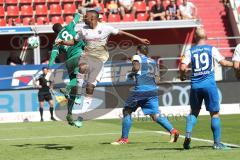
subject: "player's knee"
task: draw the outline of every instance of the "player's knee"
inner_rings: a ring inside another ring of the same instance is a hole
[[[194,109],[196,110],[191,110],[191,114],[195,116],[196,117],[198,117],[200,110],[198,109]]]
[[[215,118],[219,117],[219,112],[210,112],[211,117]]]
[[[75,86],[71,88],[70,95],[75,95],[77,92],[77,86]]]
[[[83,74],[86,74],[87,73],[88,65],[85,63],[81,63],[79,66],[79,72]]]
[[[132,111],[130,108],[124,108],[123,111],[123,116],[131,115]]]
[[[86,93],[92,95],[94,91],[95,85],[94,85],[90,83],[88,83],[86,89]]]
[[[49,101],[50,108],[54,108],[54,104],[52,99],[51,101]]]
[[[151,119],[155,122],[157,121],[157,115],[153,114],[155,115],[150,115]]]

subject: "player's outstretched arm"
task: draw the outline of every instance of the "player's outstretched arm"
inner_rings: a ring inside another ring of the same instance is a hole
[[[240,70],[240,62],[236,61],[234,61],[234,69],[239,70]]]
[[[213,58],[223,66],[228,67],[233,67],[233,62],[226,60],[224,56],[222,56],[217,48],[213,47],[212,50],[212,52]]]
[[[223,59],[224,60],[220,60],[219,62],[222,66],[229,67],[233,67],[233,62]]]
[[[58,47],[55,45],[54,45],[52,50],[51,55],[50,57],[48,66],[51,67],[54,63],[56,58],[59,53]]]
[[[118,34],[120,35],[124,35],[137,40],[142,43],[146,45],[149,45],[150,43],[151,42],[147,39],[144,39],[139,37],[127,32],[120,30],[119,30]]]

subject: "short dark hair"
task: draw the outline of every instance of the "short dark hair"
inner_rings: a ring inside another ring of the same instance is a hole
[[[141,44],[140,44],[137,46],[137,50],[141,52],[139,53],[148,53],[149,50],[147,45]]]
[[[59,33],[62,29],[63,28],[61,24],[59,23],[55,23],[52,28],[55,33]]]
[[[46,69],[50,69],[47,67],[42,67],[42,71]]]
[[[96,18],[99,18],[99,14],[98,11],[97,11],[93,9],[91,10],[87,10],[86,13],[91,13],[95,14]]]

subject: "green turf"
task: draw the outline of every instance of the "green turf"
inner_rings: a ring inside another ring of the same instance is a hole
[[[165,131],[160,127],[149,120],[141,119],[135,119],[133,125],[130,136],[130,144],[127,145],[115,146],[108,144],[120,137],[121,121],[119,120],[101,120],[84,122],[82,128],[75,128],[63,122],[54,122],[32,123],[28,122],[24,123],[0,124],[0,160],[82,160],[117,160],[121,159],[128,160],[149,160],[154,159],[161,160],[172,159],[181,160],[210,160],[208,159],[224,160],[229,159],[234,160],[238,160],[240,155],[240,149],[236,148],[230,150],[220,151],[216,151],[211,148],[212,144],[207,142],[192,141],[192,149],[188,151],[182,149],[183,138],[179,139],[178,143],[172,144],[168,143],[169,136],[160,134],[152,131]],[[222,116],[223,136],[222,141],[225,142],[240,145],[240,115],[228,115],[226,116]],[[208,139],[212,140],[212,136],[210,128],[210,120],[208,116],[199,117],[197,125],[194,129],[193,137]],[[171,121],[184,135],[185,119],[184,118],[176,120],[171,119]]]

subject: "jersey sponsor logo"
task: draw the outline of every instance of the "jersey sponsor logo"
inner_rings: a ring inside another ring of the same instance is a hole
[[[193,73],[194,76],[206,75],[212,73],[209,71],[202,71],[204,72]]]

